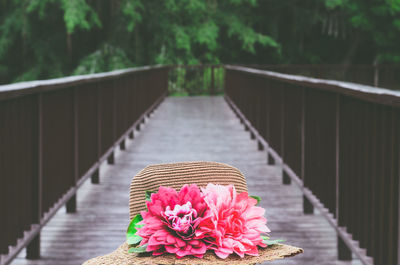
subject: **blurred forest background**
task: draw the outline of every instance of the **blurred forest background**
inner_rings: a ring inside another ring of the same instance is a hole
[[[0,0],[0,84],[106,71],[136,66],[158,64],[210,64],[229,63],[252,64],[361,64],[393,63],[400,62],[400,0],[227,0],[223,1],[211,0]]]

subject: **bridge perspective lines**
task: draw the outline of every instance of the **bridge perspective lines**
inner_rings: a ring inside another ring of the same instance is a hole
[[[266,151],[257,151],[257,142],[250,139],[250,135],[243,127],[223,97],[167,97],[150,117],[140,131],[135,131],[135,138],[127,140],[125,150],[118,150],[115,155],[115,165],[102,164],[100,168],[100,183],[93,185],[87,180],[77,193],[77,213],[66,213],[62,208],[41,231],[42,247],[41,259],[35,260],[25,259],[25,251],[21,252],[11,265],[65,265],[80,264],[90,258],[108,253],[116,249],[125,239],[125,231],[129,221],[128,195],[130,181],[137,172],[149,164],[183,161],[214,161],[226,163],[237,167],[246,177],[250,194],[262,197],[261,206],[265,208],[272,238],[286,238],[286,243],[304,248],[304,254],[288,259],[265,264],[357,265],[361,263],[357,260],[346,262],[337,260],[336,233],[318,211],[311,215],[303,215],[303,193],[294,185],[282,185],[282,169],[278,166],[266,165]]]

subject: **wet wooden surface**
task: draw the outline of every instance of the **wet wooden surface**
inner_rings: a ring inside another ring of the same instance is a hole
[[[63,207],[42,231],[42,259],[33,261],[26,260],[24,250],[12,264],[17,265],[65,265],[80,264],[90,258],[110,252],[117,248],[125,240],[125,231],[129,221],[128,212],[128,194],[131,178],[147,164],[182,161],[215,161],[227,163],[237,167],[243,172],[247,179],[250,193],[262,197],[261,205],[266,208],[266,214],[272,237],[288,239],[286,243],[304,248],[305,253],[295,257],[265,264],[295,264],[326,265],[331,264],[356,265],[360,264],[357,260],[350,262],[337,261],[336,236],[333,230],[317,212],[313,215],[302,215],[302,193],[293,185],[282,185],[280,167],[266,165],[266,152],[257,150],[257,144],[244,129],[222,97],[187,97],[185,98],[167,98],[145,124],[140,132],[135,132],[135,139],[127,141],[126,151],[116,151],[116,165],[110,166],[105,164],[101,166],[100,184],[92,184],[88,180],[78,192],[78,213],[66,214]]]

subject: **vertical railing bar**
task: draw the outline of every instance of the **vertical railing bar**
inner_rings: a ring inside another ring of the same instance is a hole
[[[97,142],[97,146],[98,162],[100,162],[102,146],[102,140],[101,142],[102,135],[101,124],[102,126],[101,111],[101,106],[102,108],[101,99],[101,91],[102,87],[99,82],[96,84],[97,98],[97,138],[98,136]]]
[[[116,83],[118,83],[114,80],[112,81],[113,97],[113,102],[112,106],[113,110],[112,109],[113,113],[112,116],[113,122],[112,127],[113,125],[113,138],[114,144],[115,142],[117,133],[117,97],[117,87]]]
[[[339,169],[340,163],[339,165],[340,145],[339,146],[340,137],[340,94],[337,94],[336,97],[336,136],[335,147],[336,151],[335,158],[336,159],[335,164],[336,169],[335,170],[336,185],[335,196],[335,202],[336,206],[335,213],[335,217],[338,221],[339,217],[339,195],[340,197],[339,190],[339,183],[340,179],[339,176],[340,172]]]
[[[306,94],[305,88],[302,88],[302,96],[301,101],[302,99],[301,116],[301,174],[300,172],[303,183],[305,182],[305,118],[306,120],[305,111],[305,103],[306,105],[305,98],[305,92]]]
[[[74,87],[72,93],[73,91],[73,123],[74,129],[73,131],[74,135],[73,139],[74,143],[74,158],[73,156],[74,164],[74,177],[73,175],[74,181],[74,186],[72,186],[76,189],[78,184],[79,178],[79,141],[78,137],[79,133],[79,130],[78,125],[79,127],[78,118],[79,117],[78,110],[79,112],[78,103],[78,90],[77,92],[78,87]],[[77,196],[76,191],[67,202],[66,205],[66,212],[69,213],[75,213],[76,211],[77,205],[76,198]]]
[[[115,83],[113,79],[110,83],[112,91],[111,108],[112,106],[112,126],[112,140],[113,144],[112,147],[112,151],[109,155],[107,160],[108,162],[108,164],[113,165],[115,162],[115,150],[114,150],[116,146],[116,122],[116,94]]]
[[[305,186],[305,177],[306,179],[305,172],[306,150],[305,151],[306,137],[306,129],[305,131],[306,123],[306,89],[302,87],[302,96],[301,101],[302,99],[301,116],[301,177],[303,186]],[[314,207],[313,205],[307,197],[307,196],[303,195],[303,213],[306,214],[313,214],[314,212]]]
[[[335,185],[335,216],[336,220],[339,220],[339,216],[340,212],[339,203],[340,189],[339,191],[340,177],[340,121],[340,94],[336,94],[336,112],[335,117],[336,115],[335,126],[335,180],[336,178]],[[352,260],[352,253],[343,240],[340,236],[337,236],[337,246],[338,256],[339,260]]]
[[[400,265],[400,141],[397,141],[398,147],[397,145],[398,153],[397,162],[398,166],[397,170],[398,170],[397,174],[398,182],[398,220],[398,232],[397,239],[398,237],[397,244],[397,264]],[[398,111],[397,110],[395,114],[399,115],[400,112]],[[399,126],[396,122],[397,128],[399,128]],[[398,134],[397,137],[399,137]],[[398,133],[398,130],[397,131]]]
[[[94,172],[92,173],[91,178],[91,183],[94,184],[99,184],[100,180],[100,168],[101,148],[101,112],[100,108],[101,104],[101,100],[100,95],[101,97],[100,91],[101,87],[99,83],[95,83],[94,85],[96,89],[96,118],[97,123],[96,121],[97,129],[96,127],[97,139],[96,147],[97,149],[97,156],[96,160],[98,165]]]
[[[392,107],[390,110],[390,126],[391,128],[389,137],[390,141],[389,140],[390,158],[390,170],[389,177],[390,175],[388,191],[389,189],[389,198],[388,217],[389,223],[387,233],[388,231],[388,238],[387,243],[392,244],[394,240],[394,233],[393,228],[394,230],[393,220],[395,220],[393,212],[395,208],[393,205],[395,202],[395,179],[394,181],[395,175],[395,170],[396,146],[392,143],[396,143],[396,118],[395,120],[396,113],[395,108]],[[394,248],[388,248],[388,261],[394,264],[395,260]]]
[[[42,196],[43,190],[43,97],[41,92],[38,96],[38,203],[39,201],[38,208],[38,221],[42,220],[43,210],[42,206],[43,204],[43,194]]]
[[[75,185],[78,181],[79,175],[79,124],[78,120],[79,116],[78,95],[78,90],[77,92],[78,87],[73,88],[73,94],[74,114],[74,173]]]
[[[43,170],[43,111],[42,106],[43,102],[42,93],[39,93],[37,99],[38,121],[37,119],[38,124],[37,133],[38,133],[37,138],[38,142],[37,149],[38,154],[37,161],[37,172],[38,176],[37,185],[37,216],[34,221],[40,225],[42,224],[43,204]],[[40,258],[40,230],[34,237],[31,242],[27,245],[26,254],[27,259],[36,259]]]
[[[210,93],[212,96],[215,95],[215,86],[214,81],[215,83],[214,69],[214,65],[212,65],[211,68],[211,89]]]
[[[282,95],[281,114],[281,148],[282,166],[286,165],[285,160],[286,160],[285,153],[285,144],[286,146],[285,140],[286,136],[285,135],[285,127],[286,119],[291,119],[288,117],[286,117],[285,106],[287,99],[286,100],[287,92],[286,85],[282,84],[281,95]],[[282,170],[283,184],[291,184],[291,178],[290,178],[285,170]]]

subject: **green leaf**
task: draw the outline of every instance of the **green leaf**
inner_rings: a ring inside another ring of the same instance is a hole
[[[261,197],[257,196],[248,196],[250,197],[257,200],[257,204],[259,204],[261,200]]]
[[[286,242],[285,241],[284,239],[277,239],[273,240],[265,239],[264,238],[263,243],[269,246],[277,244],[282,242]]]
[[[270,238],[271,237],[265,236],[262,235],[261,238],[264,240],[269,240]]]
[[[130,245],[136,245],[140,243],[142,239],[143,238],[137,235],[134,235],[130,234],[128,235],[127,236],[127,240],[126,242]]]
[[[156,193],[153,191],[147,191],[145,192],[146,200],[147,201],[151,201],[151,194]]]
[[[135,245],[139,243],[142,239],[140,236],[136,235],[137,230],[144,226],[141,224],[140,226],[138,223],[143,220],[142,216],[139,214],[132,219],[132,220],[128,227],[126,237],[127,243],[130,245]]]
[[[129,225],[127,230],[127,234],[135,234],[137,231],[138,226],[137,224],[144,219],[142,218],[141,214],[137,214],[131,221]]]
[[[142,253],[146,252],[146,249],[148,244],[145,244],[145,245],[137,247],[133,247],[128,250],[129,253]]]

